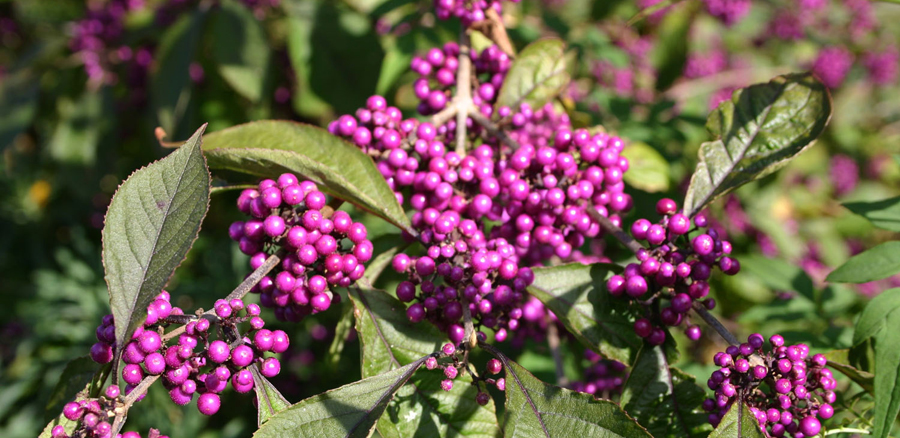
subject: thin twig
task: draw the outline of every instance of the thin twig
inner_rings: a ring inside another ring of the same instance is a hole
[[[485,35],[495,43],[500,49],[511,57],[515,56],[515,48],[511,42],[501,17],[494,8],[488,8],[486,12],[487,23]]]
[[[455,101],[451,101],[449,105],[439,112],[433,115],[431,119],[431,123],[436,127],[438,127],[444,124],[451,119],[456,116],[459,108]]]
[[[159,375],[152,375],[146,377],[126,396],[122,405],[117,407],[116,408],[116,415],[111,430],[111,436],[116,436],[121,430],[127,417],[127,414],[132,405],[138,401],[147,391],[152,384],[161,376]]]
[[[498,138],[504,143],[514,150],[518,150],[521,146],[517,141],[513,139],[503,130],[482,114],[477,109],[473,109],[469,115],[474,121],[487,130],[489,134]]]
[[[563,387],[567,386],[569,383],[564,371],[562,358],[560,350],[560,340],[558,330],[554,321],[549,321],[547,329],[547,339],[555,365],[556,377],[557,385]]]
[[[643,248],[643,246],[620,228],[612,223],[608,218],[600,214],[592,204],[586,209],[590,217],[596,221],[604,230],[613,235],[616,239],[633,252],[636,253]]]
[[[831,429],[824,433],[825,436],[843,433],[850,434],[863,434],[867,435],[873,433],[870,431],[865,429],[853,428],[840,428],[836,429]]]
[[[694,311],[726,341],[731,345],[740,345],[740,343],[736,337],[726,328],[706,309],[702,303],[698,301],[694,301],[693,306]]]
[[[471,69],[470,46],[469,37],[465,29],[460,32],[459,51],[459,62],[457,74],[456,93],[454,100],[457,107],[456,122],[456,145],[455,150],[458,155],[465,156],[466,140],[467,142],[466,120],[472,106],[471,91]]]

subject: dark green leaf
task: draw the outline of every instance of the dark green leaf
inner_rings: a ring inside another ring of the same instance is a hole
[[[506,419],[505,436],[509,438],[558,437],[574,436],[587,437],[603,436],[620,437],[650,437],[651,435],[623,410],[619,405],[607,400],[595,399],[592,395],[569,390],[548,384],[536,378],[528,371],[495,350],[492,351],[504,364],[506,385]]]
[[[657,71],[657,79],[655,87],[658,90],[666,90],[682,75],[687,57],[689,41],[689,35],[699,4],[691,3],[687,5],[677,5],[667,12],[659,25],[658,32],[658,41],[650,55],[654,66]],[[666,7],[670,6],[677,1],[664,1],[641,11],[638,15],[649,13],[657,7],[661,6]]]
[[[670,367],[664,351],[661,347],[652,347],[645,345],[640,351],[623,390],[621,404],[628,413],[636,418],[641,425],[645,426],[652,435],[658,437],[667,436],[690,437],[707,435],[710,429],[706,414],[699,408],[705,397],[704,390],[696,384],[693,376],[688,375],[674,367]]]
[[[258,365],[255,365],[250,368],[253,375],[254,383],[254,390],[257,398],[258,418],[258,427],[263,424],[278,413],[290,407],[291,405],[270,381],[259,373]]]
[[[252,436],[259,438],[280,438],[304,436],[331,437],[367,437],[371,435],[377,421],[382,415],[396,393],[425,361],[426,356],[407,365],[379,375],[358,381],[307,399],[287,408],[267,420]]]
[[[854,213],[864,217],[877,227],[896,232],[900,232],[900,196],[892,198],[873,202],[849,202],[842,205]]]
[[[151,75],[151,103],[156,113],[160,126],[173,137],[178,135],[178,123],[184,116],[191,98],[191,80],[189,72],[190,65],[199,46],[201,33],[207,12],[199,10],[189,14],[186,14],[163,34],[161,42],[155,56],[156,69]]]
[[[395,255],[400,251],[400,247],[394,247],[386,251],[382,252],[367,263],[364,277],[369,285],[373,285],[384,271],[391,263]]]
[[[900,272],[900,241],[890,241],[869,249],[852,257],[825,277],[827,282],[848,283],[864,283],[889,277]]]
[[[888,436],[900,409],[900,359],[900,326],[900,287],[883,292],[870,301],[859,317],[855,328],[853,345],[859,345],[873,337],[875,356],[874,386],[875,410],[872,422],[874,426],[873,437],[883,437]]]
[[[0,111],[3,115],[0,119],[0,150],[4,149],[13,142],[18,135],[30,125],[37,111],[39,86],[37,79],[26,72],[20,72],[4,77],[0,83]]]
[[[203,149],[211,168],[234,171],[261,177],[274,177],[284,172],[292,172],[318,184],[320,190],[349,202],[413,233],[410,223],[392,191],[369,157],[355,146],[317,127],[286,121],[261,121],[244,124],[210,134],[205,137]]]
[[[553,38],[535,41],[524,48],[517,56],[512,64],[500,91],[496,105],[498,108],[504,106],[517,110],[522,103],[528,103],[532,108],[537,109],[553,99],[568,86],[570,78],[566,68],[565,56],[565,43],[561,40]]]
[[[638,142],[631,142],[625,148],[620,155],[629,159],[629,170],[624,175],[625,182],[631,186],[647,192],[657,192],[669,190],[670,177],[669,173],[670,165],[660,153],[646,143]]]
[[[352,329],[354,324],[353,305],[348,301],[341,302],[341,318],[336,325],[334,337],[327,353],[327,361],[329,365],[333,367],[337,366],[346,343],[347,337]]]
[[[750,255],[741,258],[741,266],[748,272],[759,278],[765,285],[775,291],[796,291],[811,302],[815,302],[813,281],[804,270],[786,260],[767,257],[759,255]]]
[[[765,438],[765,435],[760,428],[756,418],[745,404],[735,402],[720,422],[718,426],[709,436],[711,438]]]
[[[102,257],[105,269],[111,309],[115,319],[116,345],[123,346],[134,329],[145,320],[147,306],[161,291],[196,239],[209,204],[210,177],[201,149],[201,136],[205,128],[205,124],[181,147],[166,157],[134,172],[118,189],[112,199],[105,220]],[[120,357],[121,351],[117,348],[116,357]]]
[[[874,375],[865,371],[856,368],[847,364],[850,362],[849,357],[849,350],[844,349],[840,350],[834,350],[824,354],[828,359],[827,366],[842,373],[859,385],[869,393],[874,395]]]
[[[613,300],[606,291],[604,282],[614,267],[602,264],[586,265],[575,263],[551,268],[534,268],[535,280],[528,291],[546,305],[573,335],[577,337],[581,342],[607,357],[630,364],[641,345],[641,339],[634,333],[632,319],[628,316],[626,304],[620,300]]]
[[[284,5],[288,13],[287,24],[287,48],[297,85],[297,89],[293,96],[293,107],[299,114],[310,117],[323,117],[331,111],[331,106],[313,91],[310,82],[311,69],[310,60],[312,52],[311,36],[315,21],[315,11],[316,5],[312,2],[291,2]]]
[[[51,394],[45,410],[45,421],[50,421],[61,413],[64,405],[69,402],[73,401],[81,391],[87,395],[98,394],[107,378],[111,367],[107,364],[102,366],[93,361],[88,355],[71,360],[65,367],[55,388]]]
[[[809,74],[795,74],[777,77],[768,83],[755,85],[736,91],[730,100],[723,102],[707,119],[707,128],[717,140],[700,145],[699,159],[683,204],[687,215],[692,216],[717,197],[726,193],[748,182],[758,179],[775,171],[814,142],[822,132],[829,121],[832,111],[831,98],[827,88]]]
[[[250,10],[233,1],[223,1],[214,18],[212,29],[215,43],[212,47],[212,54],[221,75],[235,91],[253,102],[258,102],[262,97],[268,73],[270,54],[269,47],[263,27]]]
[[[388,414],[378,421],[378,429],[383,437],[410,437],[455,436],[461,434],[477,437],[496,437],[501,433],[492,402],[485,406],[479,406],[475,400],[478,391],[470,384],[472,378],[466,373],[460,373],[451,391],[443,391],[439,385],[444,376],[439,370],[419,373],[410,384],[398,392],[398,396],[388,409]],[[405,305],[385,292],[372,289],[350,289],[350,296],[356,309],[357,327],[362,345],[362,369],[364,377],[377,375],[407,364],[421,356],[438,350],[447,337],[428,323],[412,324],[405,316]]]

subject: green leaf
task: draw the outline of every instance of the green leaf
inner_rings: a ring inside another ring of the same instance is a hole
[[[786,260],[766,257],[759,255],[750,255],[741,258],[741,266],[748,272],[759,278],[765,285],[775,291],[795,291],[812,302],[815,301],[813,281],[805,271]]]
[[[259,371],[258,365],[254,363],[254,366],[250,368],[254,379],[254,390],[257,398],[258,416],[258,427],[262,425],[271,418],[278,413],[290,407],[291,405],[266,377],[262,376]]]
[[[102,233],[103,241],[102,258],[105,269],[111,310],[115,320],[116,345],[123,346],[134,329],[145,321],[147,305],[159,294],[196,239],[209,206],[210,178],[201,149],[201,136],[205,128],[205,124],[181,147],[166,157],[134,172],[116,191],[109,206]],[[121,349],[116,350],[116,359],[121,355]]]
[[[689,34],[699,6],[696,2],[686,5],[678,5],[667,12],[659,25],[657,33],[659,42],[654,47],[650,55],[651,61],[657,71],[655,88],[660,91],[668,89],[676,80],[682,76],[687,57],[689,42]],[[641,11],[638,15],[650,13],[658,7],[672,6],[677,0],[664,1]],[[634,21],[636,17],[629,21]]]
[[[331,111],[331,106],[313,91],[310,84],[311,67],[310,62],[312,51],[311,36],[315,21],[315,11],[316,5],[312,2],[290,2],[283,5],[287,13],[287,50],[294,73],[297,89],[293,96],[293,108],[301,115],[309,117],[323,117]]]
[[[670,367],[663,348],[645,345],[640,351],[623,390],[621,404],[628,413],[633,416],[654,436],[669,436],[690,437],[707,435],[710,429],[706,414],[699,408],[705,397],[704,390],[696,384],[693,376],[688,375],[674,367]]]
[[[88,356],[83,356],[72,360],[65,367],[56,386],[50,396],[45,409],[45,421],[50,421],[61,413],[65,404],[74,400],[79,393],[83,393],[87,396],[99,394],[109,374],[111,368],[109,364],[100,366]]]
[[[288,408],[269,418],[252,436],[259,438],[282,438],[302,436],[331,437],[367,437],[372,434],[375,424],[393,399],[395,394],[424,362],[427,356],[407,365],[382,374],[361,380],[304,400]]]
[[[853,345],[855,346],[865,342],[872,338],[874,342],[875,359],[874,384],[875,411],[872,421],[874,426],[873,437],[884,437],[888,436],[900,409],[900,359],[900,325],[900,287],[883,292],[870,301],[857,320],[854,334]]]
[[[370,158],[357,147],[317,127],[286,121],[260,121],[240,125],[206,135],[203,148],[211,169],[229,170],[261,177],[275,177],[281,173],[292,172],[319,185],[320,190],[351,203],[380,217],[408,232],[416,234],[392,191]]]
[[[756,418],[745,404],[736,402],[732,406],[720,422],[718,426],[709,436],[711,438],[765,438],[765,435],[760,428]]]
[[[561,437],[572,436],[593,437],[597,436],[610,437],[650,437],[651,435],[615,403],[607,400],[595,399],[592,395],[569,390],[548,384],[538,379],[525,369],[490,347],[488,351],[497,356],[504,365],[506,385],[506,421],[505,436],[509,438],[522,437]]]
[[[900,272],[900,241],[890,241],[869,249],[852,257],[825,277],[827,282],[848,283],[864,283],[889,277]]]
[[[51,157],[55,160],[67,164],[90,165],[95,162],[100,136],[112,122],[110,115],[111,111],[106,111],[112,104],[108,87],[97,91],[86,91],[75,101],[64,98],[60,98],[57,102],[60,119],[54,130],[48,146]]]
[[[401,247],[394,247],[381,253],[366,264],[366,270],[364,274],[365,281],[370,285],[374,284],[383,272],[391,263],[394,257],[401,249]]]
[[[736,91],[730,100],[724,101],[707,119],[707,128],[718,140],[701,144],[697,167],[691,179],[684,204],[686,214],[692,216],[716,198],[744,184],[772,173],[813,143],[823,131],[829,120],[832,112],[831,97],[826,87],[809,74],[793,74],[777,77],[766,84],[758,84]]]
[[[877,227],[896,232],[900,232],[900,196],[892,198],[873,202],[849,202],[842,205],[856,214],[864,217]]]
[[[631,186],[647,192],[659,192],[668,190],[670,181],[670,165],[662,155],[652,147],[642,142],[631,142],[625,148],[620,155],[629,159],[629,170],[624,175],[625,182]]]
[[[481,407],[475,400],[478,391],[471,385],[471,377],[466,373],[461,373],[450,391],[443,391],[439,385],[444,375],[439,370],[419,373],[410,384],[399,391],[398,396],[388,409],[388,414],[378,421],[378,430],[385,438],[417,436],[421,437],[452,436],[465,430],[466,436],[483,437],[497,437],[500,433],[493,402]],[[404,304],[383,291],[371,289],[350,289],[350,296],[356,310],[357,328],[362,346],[362,372],[364,377],[377,375],[410,363],[423,355],[438,351],[442,343],[446,342],[446,336],[428,323],[412,324],[406,317]]]
[[[191,79],[189,73],[189,67],[199,46],[203,25],[207,12],[199,10],[192,13],[187,13],[164,33],[155,57],[157,67],[151,77],[151,104],[158,118],[159,124],[169,135],[177,138],[178,132],[178,122],[183,119],[191,98]]]
[[[223,78],[233,89],[252,102],[258,102],[262,97],[268,73],[270,54],[269,46],[262,24],[254,16],[250,10],[233,1],[223,1],[214,18],[212,28],[215,42],[212,46],[212,55]]]
[[[342,353],[346,344],[347,337],[353,327],[354,320],[352,303],[346,301],[342,301],[341,306],[341,317],[335,328],[335,334],[326,356],[327,363],[332,367],[337,367]]]
[[[874,375],[865,371],[856,368],[847,364],[850,362],[848,349],[834,350],[825,354],[828,360],[827,366],[842,373],[859,385],[868,392],[874,395]]]
[[[533,268],[535,279],[533,284],[528,288],[529,292],[547,306],[576,338],[586,345],[607,357],[629,364],[643,343],[634,332],[632,320],[628,313],[626,304],[620,300],[612,300],[606,290],[604,282],[615,266],[602,264],[584,265],[576,263],[547,268]]]
[[[526,103],[536,110],[553,99],[564,90],[570,80],[565,61],[565,45],[563,41],[555,38],[549,38],[536,41],[525,47],[517,56],[513,62],[498,96],[496,107],[508,106],[516,111],[522,103]]]
[[[24,71],[4,77],[0,84],[0,111],[3,115],[0,119],[0,150],[4,149],[12,143],[19,134],[30,126],[37,112],[38,104],[39,83],[35,77]]]

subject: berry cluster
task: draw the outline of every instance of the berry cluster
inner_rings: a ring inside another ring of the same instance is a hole
[[[175,316],[183,315],[180,309],[171,306],[168,292],[164,291],[148,307],[146,323],[137,328],[123,350],[122,359],[125,365],[122,370],[122,380],[126,382],[125,395],[129,394],[147,375],[161,376],[171,398],[176,404],[185,405],[191,401],[195,393],[199,393],[198,410],[205,415],[214,415],[220,408],[219,394],[227,388],[229,381],[237,392],[246,393],[254,388],[254,380],[250,367],[256,365],[263,376],[273,377],[280,373],[281,364],[276,357],[265,357],[266,352],[283,353],[289,345],[288,335],[280,330],[271,331],[264,328],[265,322],[260,316],[260,307],[255,304],[245,304],[241,299],[219,300],[214,305],[215,317],[203,317],[187,322],[184,333],[178,336],[177,344],[167,345],[162,328],[173,320],[186,320]],[[249,321],[250,329],[245,336],[238,338],[237,325]],[[212,340],[210,334],[213,323],[219,327],[225,338]],[[105,335],[109,330],[108,315],[98,332]]]
[[[452,343],[447,343],[442,346],[440,354],[434,355],[425,360],[425,365],[428,370],[432,370],[441,368],[446,378],[441,383],[441,388],[445,391],[450,391],[453,387],[455,378],[459,376],[460,370],[465,371],[467,364],[457,353],[457,349]],[[496,359],[490,359],[486,365],[485,371],[481,377],[473,376],[475,380],[474,384],[479,388],[476,398],[476,402],[480,405],[485,406],[490,400],[490,395],[480,389],[479,383],[483,382],[487,384],[496,386],[501,391],[505,391],[505,378],[497,379],[486,377],[489,374],[494,375],[499,374],[502,370],[502,363]],[[450,358],[453,362],[442,363],[438,362],[438,357]]]
[[[420,76],[413,84],[414,93],[420,100],[418,112],[424,115],[434,114],[445,108],[450,99],[455,88],[460,52],[458,44],[454,42],[448,42],[441,48],[432,48],[423,56],[417,56],[412,59],[410,68]],[[472,60],[474,78],[478,82],[472,96],[473,103],[486,117],[490,117],[501,86],[512,63],[510,57],[494,44],[478,53],[472,52],[469,55]],[[455,129],[451,125],[450,132]]]
[[[590,364],[585,371],[585,379],[582,381],[572,382],[570,388],[576,391],[591,394],[598,398],[604,398],[609,399],[611,395],[621,393],[627,375],[625,365],[615,360],[608,360],[591,350],[585,350],[584,355]]]
[[[445,20],[454,17],[459,18],[463,25],[467,27],[474,23],[482,21],[486,18],[486,10],[493,9],[499,14],[502,10],[502,0],[434,0],[435,10],[436,16],[440,19]],[[510,0],[516,4],[521,0]]]
[[[825,420],[833,417],[836,382],[826,365],[827,359],[821,354],[809,356],[809,347],[804,344],[785,346],[783,336],[774,335],[768,339],[772,349],[767,353],[763,351],[764,339],[759,333],[749,336],[748,342],[737,346],[729,346],[725,352],[716,353],[714,363],[721,368],[713,373],[706,384],[715,391],[715,396],[704,401],[703,408],[709,413],[710,424],[717,425],[734,401],[740,399],[747,403],[763,429],[772,437],[791,436],[795,438],[812,437],[821,431],[820,419]]]
[[[116,405],[116,400],[120,394],[119,386],[111,385],[106,388],[104,395],[95,399],[85,399],[67,403],[63,408],[63,415],[67,420],[78,422],[79,426],[72,436],[91,438],[110,438],[112,426],[111,422],[115,415],[114,409]],[[51,431],[51,438],[69,438],[63,425],[57,425]]]
[[[683,214],[677,212],[677,203],[667,198],[659,201],[656,207],[658,213],[664,217],[656,225],[645,219],[637,219],[630,229],[636,240],[649,242],[649,249],[641,249],[637,254],[638,263],[627,264],[622,275],[611,276],[607,282],[607,290],[612,296],[624,298],[641,304],[651,314],[649,318],[641,318],[635,321],[634,328],[637,334],[655,346],[662,344],[666,338],[665,330],[660,326],[655,326],[654,320],[666,326],[677,326],[686,321],[695,301],[703,300],[703,305],[708,309],[715,308],[715,300],[706,297],[710,291],[708,281],[715,266],[728,275],[733,275],[740,271],[740,263],[727,255],[731,253],[731,243],[725,240],[714,229],[701,230],[709,225],[706,216],[696,215],[693,220],[694,229],[691,228],[691,220]],[[701,334],[699,326],[687,324],[686,334],[690,340],[698,340]],[[668,300],[668,305],[655,313],[659,306],[653,305],[656,299]],[[696,232],[693,238],[688,237],[692,230]]]
[[[299,181],[294,174],[284,173],[276,180],[266,179],[260,182],[257,188],[243,190],[237,202],[240,211],[250,216],[250,220],[234,222],[229,229],[230,238],[239,242],[240,250],[251,257],[250,265],[254,270],[264,263],[269,254],[280,249],[287,252],[281,263],[252,290],[260,294],[260,304],[274,309],[277,320],[298,322],[307,315],[327,310],[339,296],[328,289],[335,286],[347,287],[364,275],[365,269],[363,264],[373,257],[373,244],[367,238],[367,229],[362,223],[354,222],[346,212],[333,210],[327,204],[326,196],[311,181]]]

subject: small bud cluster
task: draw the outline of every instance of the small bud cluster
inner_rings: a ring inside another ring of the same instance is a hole
[[[282,249],[288,252],[280,264],[252,290],[260,294],[260,304],[274,309],[277,320],[298,322],[307,315],[327,310],[339,296],[330,292],[329,288],[334,286],[347,287],[364,275],[365,269],[363,264],[373,257],[373,246],[362,223],[354,222],[346,212],[333,210],[327,206],[327,198],[311,181],[300,181],[294,174],[284,173],[276,180],[266,179],[260,182],[257,188],[243,190],[237,202],[240,211],[250,216],[250,220],[234,222],[229,228],[229,236],[239,243],[241,251],[251,256],[250,265],[254,270],[263,264],[271,252]]]
[[[570,388],[576,391],[591,394],[598,398],[604,398],[608,399],[611,395],[621,393],[627,375],[625,365],[615,360],[608,360],[591,350],[585,350],[584,357],[588,360],[590,364],[585,372],[585,379],[582,381],[572,382]]]
[[[693,230],[689,217],[677,212],[676,202],[667,198],[659,201],[655,209],[664,218],[656,225],[645,219],[639,219],[631,226],[631,232],[635,239],[649,243],[650,249],[641,249],[637,254],[638,263],[627,264],[622,275],[613,275],[607,282],[607,290],[611,295],[640,303],[650,312],[655,312],[655,299],[667,300],[668,304],[657,313],[635,321],[634,328],[636,333],[653,345],[660,345],[667,339],[663,326],[676,326],[686,323],[686,334],[690,340],[698,340],[701,335],[699,326],[687,323],[690,311],[696,301],[701,303],[708,309],[715,308],[715,300],[706,297],[710,291],[708,281],[715,266],[728,275],[734,275],[740,271],[740,263],[729,255],[732,249],[730,242],[722,239],[714,229],[701,230],[709,225],[706,216],[698,215],[693,218]]]
[[[256,365],[263,376],[273,377],[279,374],[281,366],[277,358],[264,356],[266,352],[283,353],[289,345],[288,335],[280,330],[271,331],[265,328],[265,322],[260,316],[260,307],[255,304],[245,304],[242,299],[218,300],[214,305],[215,316],[190,320],[185,326],[185,332],[179,335],[176,343],[167,345],[162,335],[164,326],[174,317],[183,314],[180,309],[171,307],[169,294],[164,291],[149,305],[145,323],[134,331],[130,341],[125,345],[122,354],[123,363],[122,378],[127,385],[124,392],[128,395],[147,375],[161,376],[171,398],[176,404],[185,405],[191,401],[195,393],[199,393],[198,410],[205,415],[214,415],[220,408],[219,394],[227,388],[229,381],[238,393],[247,393],[254,388],[254,380],[250,367]],[[230,339],[237,333],[237,325],[247,322],[250,328],[241,339]],[[213,339],[210,335],[213,324],[220,326],[226,339]],[[104,333],[110,325],[101,325]]]
[[[713,373],[707,383],[715,392],[715,396],[704,401],[703,408],[709,412],[709,423],[717,425],[735,400],[745,400],[761,426],[769,436],[801,438],[815,436],[821,431],[821,421],[833,417],[836,383],[831,371],[826,367],[827,359],[823,354],[809,355],[809,347],[804,344],[785,346],[783,336],[775,335],[769,338],[770,352],[763,352],[764,338],[758,334],[752,334],[747,343],[728,347],[725,352],[716,353],[714,363],[721,368]]]
[[[502,0],[434,0],[435,10],[435,14],[439,19],[444,20],[454,17],[459,18],[463,25],[467,27],[475,23],[485,20],[488,8],[495,10],[498,14],[502,12]],[[518,3],[521,0],[510,0],[514,3]]]

